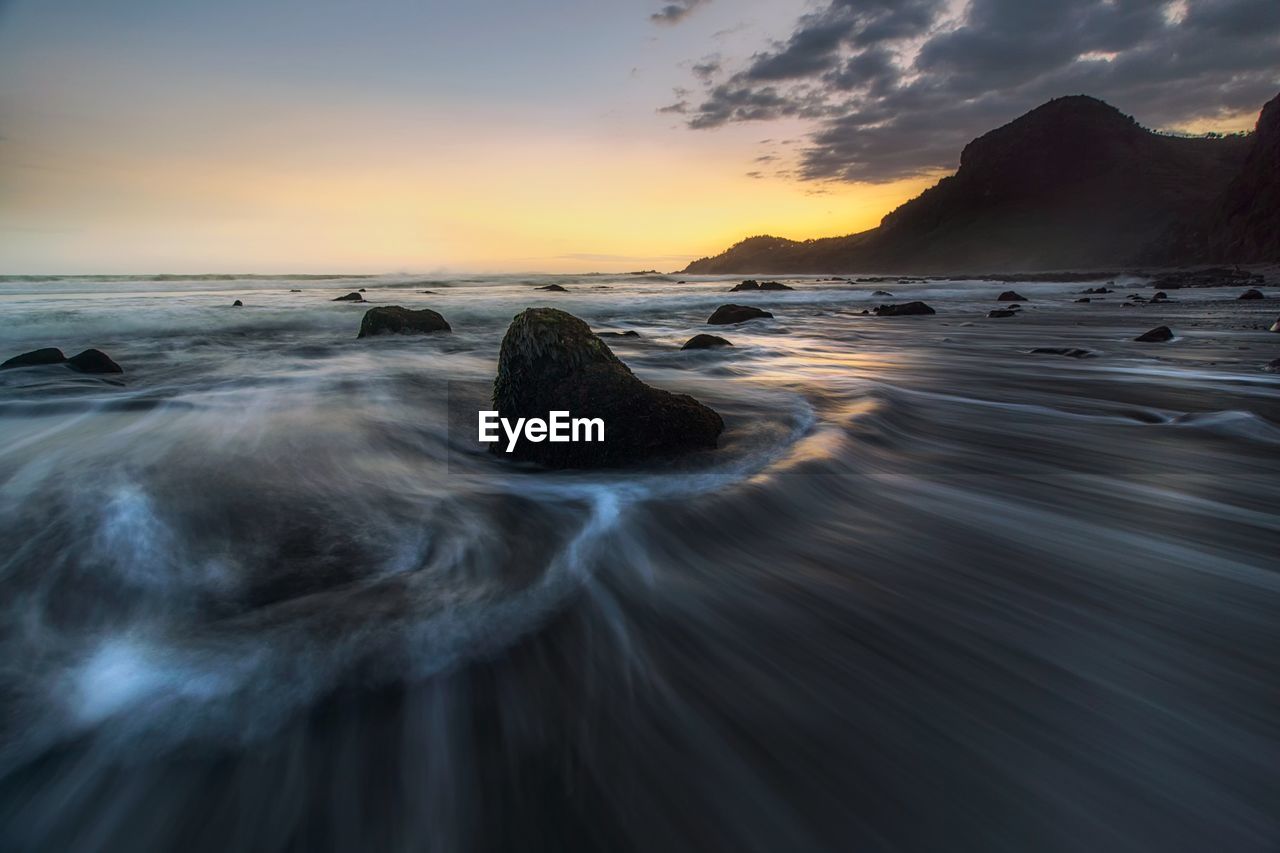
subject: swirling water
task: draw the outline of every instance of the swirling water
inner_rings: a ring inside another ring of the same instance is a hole
[[[1240,304],[1224,291],[1179,291],[1173,303],[1121,308],[1136,279],[1086,306],[1073,303],[1082,283],[1017,283],[1030,300],[1019,318],[986,319],[1002,285],[965,280],[887,284],[792,280],[795,292],[727,295],[728,282],[655,276],[466,277],[462,278],[0,281],[2,357],[43,346],[105,349],[127,372],[104,379],[53,367],[0,371],[0,848],[8,850],[681,850],[1270,851],[1280,846],[1280,514],[1280,376],[1259,369],[1280,350],[1272,300]],[[480,406],[510,316],[540,303],[565,308],[600,329],[639,331],[608,343],[646,382],[695,394],[726,417],[720,450],[632,471],[536,473],[475,452],[449,412]],[[355,339],[363,307],[330,300],[360,286],[370,302],[439,309],[455,327],[451,335]],[[776,319],[720,329],[734,348],[697,353],[677,349],[725,301],[768,307]],[[938,308],[935,318],[860,316],[884,287]],[[1133,335],[1165,322],[1179,334],[1171,345],[1135,344]],[[1092,359],[1029,353],[1037,346],[1087,347]]]

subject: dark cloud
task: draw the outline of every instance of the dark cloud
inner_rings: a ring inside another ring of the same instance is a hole
[[[695,77],[704,82],[708,82],[721,71],[721,58],[717,55],[708,57],[701,61],[692,65],[691,70]]]
[[[1280,4],[1277,0],[1059,0],[1051,3],[1026,0],[971,0],[961,20],[954,17],[958,4],[937,0],[830,0],[826,6],[799,19],[791,36],[752,56],[731,74],[714,81],[706,74],[701,104],[690,108],[687,123],[691,128],[709,128],[736,122],[796,118],[816,120],[816,129],[800,159],[798,176],[812,180],[886,181],[955,167],[963,143],[1055,96],[1084,93],[1105,99],[1151,126],[1173,126],[1196,118],[1257,108],[1280,89]]]
[[[657,24],[672,25],[679,23],[698,7],[704,4],[710,0],[678,0],[664,6],[657,12],[650,15],[650,20]]]

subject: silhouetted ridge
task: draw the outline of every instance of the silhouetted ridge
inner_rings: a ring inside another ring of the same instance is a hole
[[[752,237],[722,254],[690,263],[687,273],[827,273],[872,270],[899,272],[1009,271],[1098,267],[1149,261],[1152,250],[1178,224],[1203,215],[1239,173],[1252,146],[1252,137],[1188,138],[1153,133],[1109,104],[1086,95],[1057,98],[970,142],[962,152],[958,171],[885,216],[878,228],[855,235],[800,242],[771,237]],[[1248,192],[1241,192],[1243,206],[1249,207]]]

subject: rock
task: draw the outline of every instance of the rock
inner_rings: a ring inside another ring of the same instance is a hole
[[[518,442],[511,453],[506,453],[506,441],[489,446],[494,454],[556,468],[614,467],[690,451],[715,448],[724,424],[718,413],[693,398],[653,388],[640,381],[581,320],[565,312],[550,308],[529,308],[514,318],[503,339],[493,393],[493,406],[504,419],[547,418],[550,411],[569,411],[572,418],[601,418],[605,426],[604,442]]]
[[[718,307],[706,322],[713,325],[734,324],[760,318],[773,318],[772,313],[750,306],[743,306],[732,304],[726,304]]]
[[[1091,299],[1087,297],[1079,298],[1073,301],[1076,303],[1090,303]]]
[[[1173,339],[1174,335],[1172,331],[1166,326],[1159,326],[1137,337],[1133,340],[1140,342],[1167,342]]]
[[[877,297],[891,297],[894,295],[892,293],[884,290],[876,290],[870,295]]]
[[[1057,355],[1074,358],[1089,358],[1094,357],[1095,353],[1086,349],[1078,348],[1054,347],[1037,347],[1029,351],[1033,354],[1048,354]]]
[[[422,334],[443,331],[451,331],[451,325],[438,313],[429,309],[413,310],[399,306],[380,306],[368,310],[363,317],[357,338],[385,334]]]
[[[66,360],[67,366],[76,371],[89,374],[124,373],[123,369],[102,351],[95,349],[88,349]]]
[[[1151,301],[1164,301],[1168,300],[1168,296],[1166,292],[1162,291],[1158,291],[1152,296]]]
[[[636,331],[632,330],[626,330],[624,331],[610,331],[596,332],[597,337],[635,338],[639,338],[640,334]]]
[[[684,280],[679,280],[675,283],[679,285],[686,284],[686,281]]]
[[[1017,316],[1017,311],[1005,309],[992,309],[987,316],[989,318],[1005,318]]]
[[[936,311],[920,300],[907,303],[899,304],[883,304],[874,309],[873,313],[878,317],[893,316],[934,315]]]
[[[730,341],[718,336],[702,333],[694,336],[687,341],[681,348],[683,350],[693,350],[706,349],[733,345]]]
[[[556,292],[567,292],[566,288],[558,284],[552,284],[548,285],[535,288],[538,290]]]
[[[1280,319],[1276,319],[1278,320],[1271,326],[1269,331],[1274,332],[1280,332]]]
[[[1087,295],[1103,295],[1115,292],[1104,286],[1099,286],[1085,289],[1080,293]]]
[[[1264,299],[1265,297],[1261,291],[1251,288],[1240,295],[1237,299],[1244,300],[1251,300]]]
[[[359,292],[352,292],[343,296],[337,297],[331,301],[357,302],[364,302],[364,299]]]
[[[729,292],[750,291],[788,291],[795,289],[777,281],[758,282],[754,280],[746,280],[732,288]]]
[[[425,294],[436,295],[437,292],[432,290],[422,290],[416,292],[420,294]]]
[[[1002,302],[1023,302],[1030,301],[1025,297],[1020,295],[1015,291],[1010,290],[1002,293],[997,297],[997,301]]]
[[[300,289],[290,289],[289,292],[292,293],[300,293],[303,291]]]
[[[67,359],[59,348],[43,348],[13,357],[0,364],[0,370],[32,366],[36,366],[65,363]]]
[[[359,288],[358,292],[361,293],[365,293],[366,291],[366,289],[362,287],[363,288]]]
[[[237,299],[232,303],[232,307],[243,307],[243,303],[241,300]]]
[[[1268,363],[1263,369],[1268,372],[1280,373],[1280,358],[1277,358]]]

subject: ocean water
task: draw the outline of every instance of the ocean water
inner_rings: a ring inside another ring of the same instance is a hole
[[[1274,299],[1237,303],[1235,290],[1177,290],[1171,304],[1121,307],[1127,292],[1152,293],[1143,279],[1119,279],[1114,295],[1074,304],[1086,283],[856,283],[787,278],[795,292],[729,294],[726,279],[612,276],[0,280],[0,359],[42,346],[104,349],[127,371],[104,379],[53,366],[0,373],[0,850],[672,850],[1273,851],[1280,848],[1280,378],[1261,368],[1280,354]],[[537,473],[478,452],[455,415],[484,406],[502,335],[513,314],[531,305],[560,306],[602,330],[639,331],[607,343],[647,383],[696,395],[725,417],[719,450],[626,471]],[[355,339],[365,306],[330,301],[361,286],[369,303],[435,308],[454,325],[449,335]],[[705,318],[723,302],[764,306],[776,319],[708,329]],[[926,300],[937,317],[875,318],[857,313],[882,301]],[[1011,287],[1030,298],[1019,318],[987,319],[997,293]],[[700,330],[728,336],[733,349],[681,353],[678,346]],[[1162,323],[1178,334],[1171,344],[1137,344],[1132,337]],[[1033,347],[1086,347],[1093,358],[1032,354]]]

